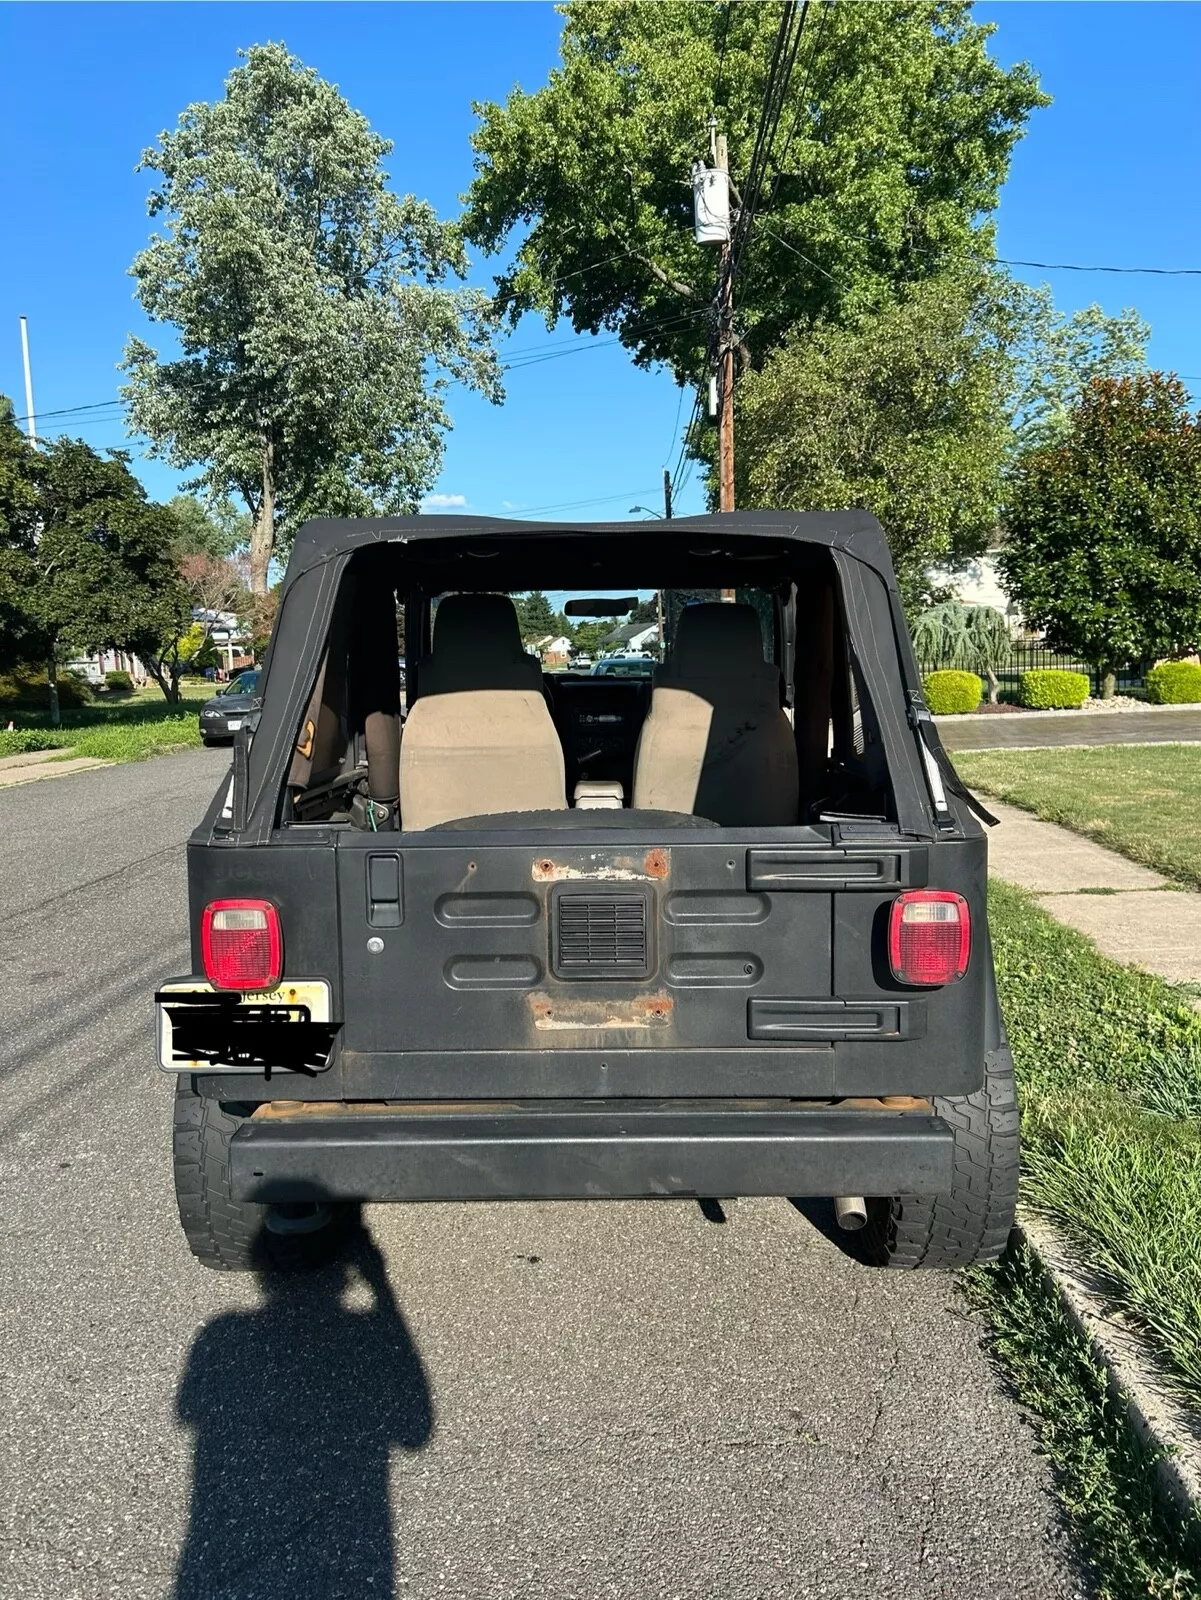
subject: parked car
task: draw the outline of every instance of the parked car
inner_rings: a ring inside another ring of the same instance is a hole
[[[187,848],[192,968],[156,994],[159,1062],[175,1079],[175,1178],[180,1218],[192,1252],[210,1267],[241,1270],[326,1256],[361,1201],[824,1196],[863,1261],[890,1267],[960,1267],[1001,1254],[1013,1219],[1019,1163],[1013,1068],[1000,1015],[986,919],[986,816],[955,777],[924,702],[886,541],[864,511],[805,514],[758,511],[673,520],[668,534],[635,524],[559,527],[458,516],[312,521],[298,531],[280,593],[257,731],[239,730],[234,761]],[[511,592],[653,582],[699,591],[735,587],[754,602],[688,604],[653,684],[544,674],[523,651]],[[423,648],[401,737],[396,617]],[[600,730],[629,781],[591,770]]]
[[[209,746],[217,742],[230,742],[240,727],[256,727],[263,702],[258,693],[261,671],[256,668],[242,671],[228,683],[218,690],[215,696],[204,703],[199,712],[199,725],[202,744]]]
[[[625,656],[604,658],[595,662],[591,668],[591,674],[597,676],[650,679],[656,666],[654,658],[647,656]]]

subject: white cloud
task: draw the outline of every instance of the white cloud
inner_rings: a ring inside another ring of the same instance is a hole
[[[432,493],[423,497],[421,504],[421,511],[463,508],[467,506],[467,496],[460,494]]]

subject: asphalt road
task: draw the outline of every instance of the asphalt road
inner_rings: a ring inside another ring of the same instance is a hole
[[[364,1231],[345,1268],[271,1283],[210,1273],[192,1261],[176,1222],[168,1163],[171,1085],[152,1065],[150,1007],[156,979],[186,969],[183,840],[214,791],[226,760],[215,751],[81,774],[0,793],[0,1594],[13,1600],[90,1598],[455,1596],[457,1600],[741,1600],[753,1597],[1065,1597],[1084,1592],[1022,1415],[1002,1392],[979,1346],[979,1330],[941,1275],[888,1275],[859,1268],[784,1201],[739,1201],[721,1223],[690,1203],[367,1208]]]

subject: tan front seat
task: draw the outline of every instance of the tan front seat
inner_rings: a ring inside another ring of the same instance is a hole
[[[683,609],[671,658],[655,671],[651,707],[641,733],[635,764],[633,806],[692,813],[726,826],[763,826],[793,824],[798,820],[799,794],[798,762],[792,727],[780,703],[780,673],[765,661],[758,615],[751,606],[703,602]]]
[[[400,810],[403,829],[423,829],[463,817],[567,807],[563,751],[545,701],[540,663],[523,650],[515,608],[506,596],[494,594],[455,594],[442,599],[436,611],[432,654],[418,662],[418,696],[404,724],[400,756]]]

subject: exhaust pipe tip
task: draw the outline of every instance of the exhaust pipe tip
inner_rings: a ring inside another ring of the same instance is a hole
[[[841,1230],[853,1232],[861,1229],[866,1225],[867,1217],[865,1197],[859,1196],[839,1196],[834,1199],[835,1220]]]

